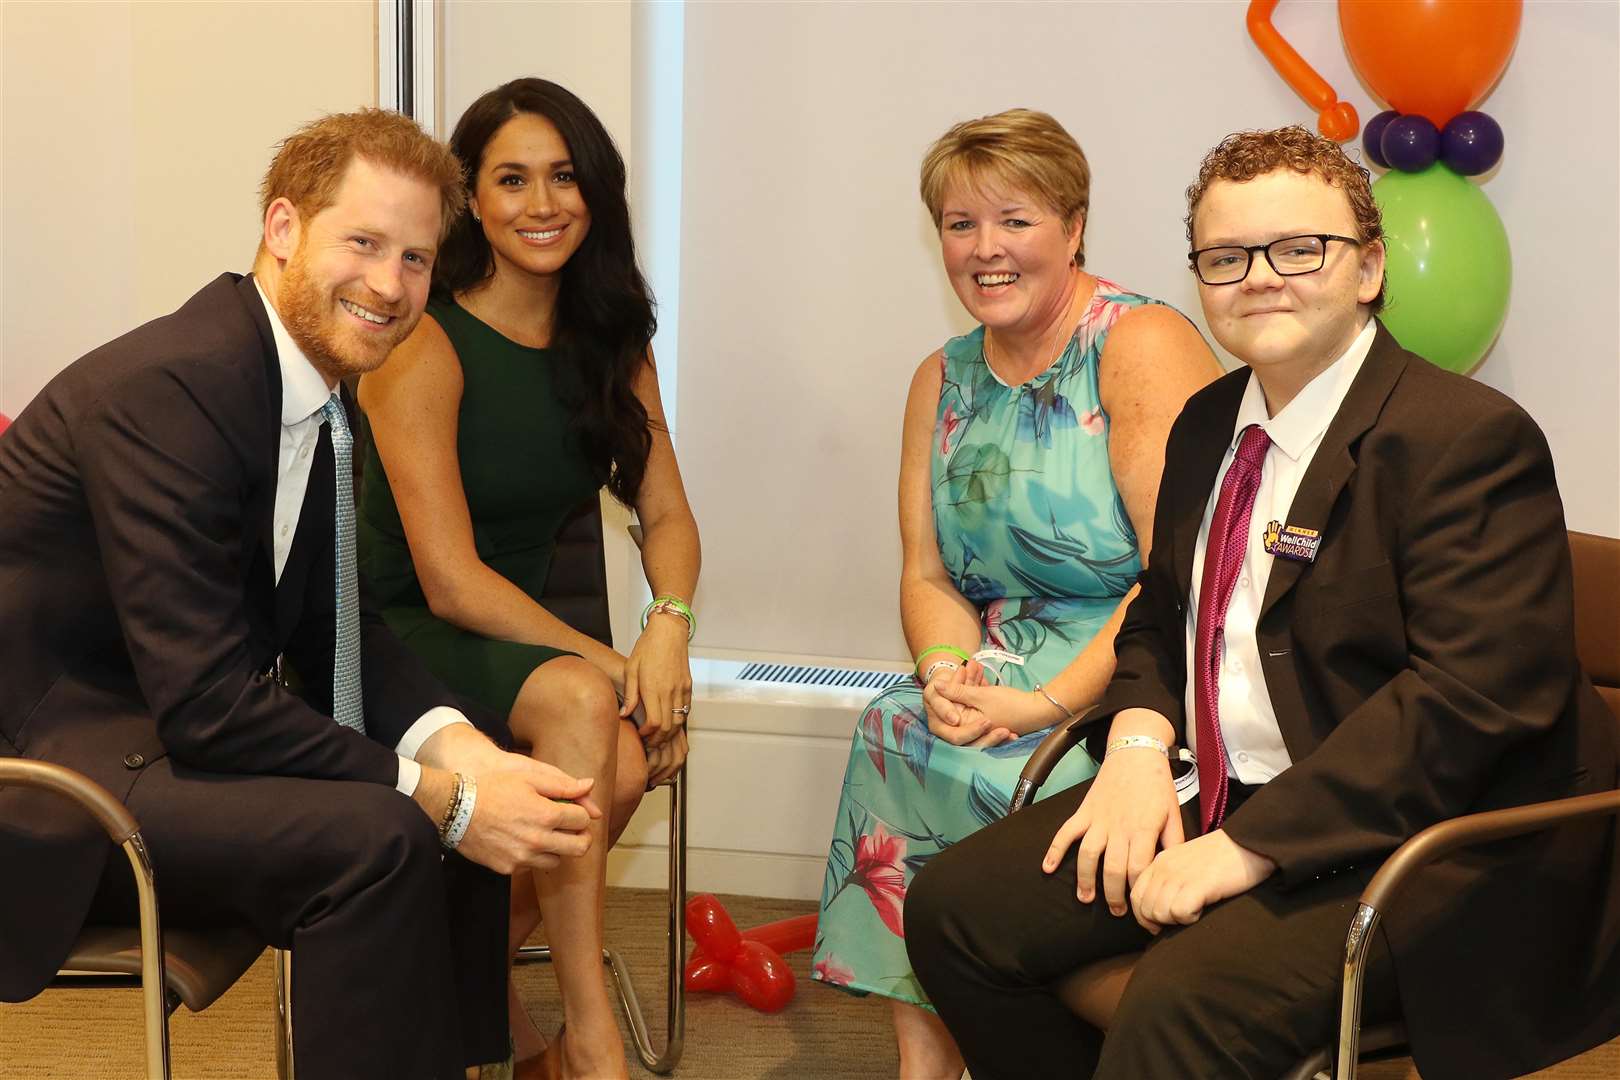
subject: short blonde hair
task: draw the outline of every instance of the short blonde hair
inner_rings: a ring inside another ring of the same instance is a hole
[[[1349,157],[1339,144],[1295,124],[1277,129],[1236,132],[1226,137],[1203,158],[1197,178],[1186,190],[1187,208],[1185,223],[1189,246],[1194,246],[1194,223],[1196,211],[1211,184],[1220,181],[1243,183],[1269,173],[1285,169],[1315,177],[1343,192],[1357,224],[1358,238],[1364,245],[1383,241],[1384,235],[1380,210],[1373,196],[1369,171]],[[1386,286],[1381,283],[1379,292],[1369,306],[1374,315],[1381,311],[1386,301]]]
[[[1049,113],[1019,108],[956,124],[935,141],[926,154],[921,169],[921,194],[937,228],[942,221],[946,191],[956,182],[979,186],[997,184],[1028,192],[1058,212],[1067,227],[1078,217],[1082,220],[1082,233],[1074,264],[1084,267],[1083,225],[1089,211],[1090,168],[1084,153],[1074,138]]]
[[[357,156],[379,166],[425,182],[439,190],[441,205],[441,241],[466,200],[462,166],[452,152],[421,129],[413,120],[396,112],[369,107],[355,112],[328,115],[307,124],[281,142],[260,186],[260,218],[276,199],[286,197],[306,220],[332,205],[352,160]]]

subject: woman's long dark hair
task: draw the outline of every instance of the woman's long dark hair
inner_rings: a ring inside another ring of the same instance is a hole
[[[599,119],[579,98],[559,85],[539,78],[519,78],[484,94],[461,116],[449,144],[463,165],[469,190],[474,190],[485,149],[498,130],[518,112],[542,116],[554,124],[569,150],[581,196],[591,216],[586,238],[562,268],[552,340],[563,368],[562,391],[569,400],[585,454],[614,497],[633,507],[644,476],[652,440],[648,412],[632,388],[656,327],[653,298],[636,261],[626,194],[627,177],[623,159]],[[438,256],[433,275],[434,295],[447,296],[483,283],[495,273],[493,255],[479,223],[465,210],[454,222]]]

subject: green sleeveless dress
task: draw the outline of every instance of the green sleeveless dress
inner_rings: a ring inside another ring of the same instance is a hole
[[[513,342],[451,300],[433,300],[426,310],[446,332],[460,360],[464,381],[458,420],[457,452],[478,555],[484,563],[537,600],[542,595],[558,531],[569,514],[602,485],[583,453],[559,390],[558,350],[526,347]],[[450,689],[487,707],[505,721],[521,686],[535,668],[565,651],[489,638],[443,622],[429,610],[414,567],[384,466],[373,444],[367,447],[357,522],[358,566],[386,623]]]

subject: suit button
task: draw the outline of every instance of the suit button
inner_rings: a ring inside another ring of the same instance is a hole
[[[131,753],[124,756],[123,762],[128,769],[140,769],[145,763],[143,755],[136,753]]]

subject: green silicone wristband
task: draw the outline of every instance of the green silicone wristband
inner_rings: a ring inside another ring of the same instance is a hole
[[[914,674],[920,678],[922,660],[931,654],[938,652],[945,652],[956,656],[965,664],[971,662],[972,658],[966,651],[949,644],[937,644],[928,647],[918,654],[914,668]]]
[[[685,619],[689,626],[688,641],[692,640],[696,630],[696,620],[691,608],[678,597],[671,595],[663,595],[654,598],[643,611],[641,619],[641,628],[645,630],[651,615],[656,612],[663,611],[675,614]]]

